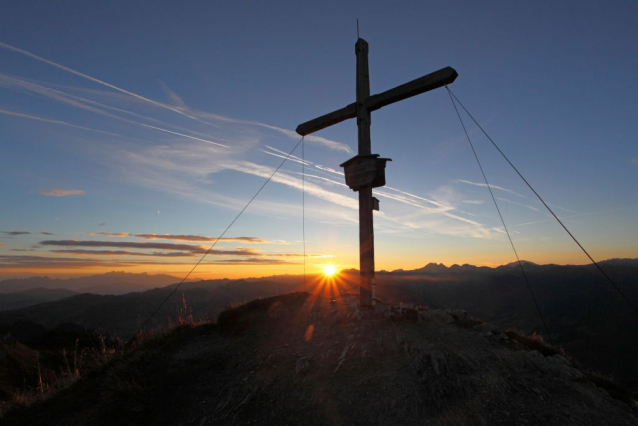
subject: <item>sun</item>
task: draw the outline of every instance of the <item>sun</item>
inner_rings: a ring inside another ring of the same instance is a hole
[[[334,275],[337,271],[335,266],[333,265],[326,265],[323,270],[324,274],[329,277]]]

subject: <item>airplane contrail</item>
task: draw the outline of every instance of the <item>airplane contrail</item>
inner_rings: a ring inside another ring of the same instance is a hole
[[[226,145],[225,145],[196,137],[183,134],[165,129],[157,127],[142,123],[136,123],[141,126],[154,129],[160,131],[180,136],[196,140],[215,145],[226,148],[230,148]]]
[[[11,111],[0,109],[0,114],[2,114],[24,118],[39,121],[71,127],[80,129],[90,131],[101,133],[113,136],[123,137],[123,135],[118,134],[86,127],[72,124],[64,121],[45,118]]]
[[[57,90],[49,88],[33,83],[5,76],[0,73],[0,86],[4,79],[10,83],[5,87],[11,87],[11,83],[21,88],[72,106],[78,108],[132,124],[196,140],[226,148],[230,147],[220,143],[154,126],[124,118],[110,113],[98,108],[87,105],[87,103],[94,104],[139,116],[139,114],[117,108],[110,107],[102,104]],[[62,123],[55,120],[39,118],[42,121]],[[64,122],[67,125],[85,129],[89,129],[83,127]],[[159,121],[148,117],[140,116],[148,120]]]
[[[218,127],[199,118],[186,113],[179,109],[163,103],[155,101],[127,90],[101,80],[52,61],[39,56],[27,51],[2,42],[0,42],[0,47],[23,55],[52,66],[70,73],[96,83],[144,101],[158,107],[170,110],[176,113],[202,123],[216,127]]]

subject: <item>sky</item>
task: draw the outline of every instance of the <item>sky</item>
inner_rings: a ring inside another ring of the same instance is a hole
[[[65,277],[113,271],[186,274],[230,224],[301,138],[293,130],[301,123],[354,102],[356,22],[369,47],[371,94],[378,93],[447,66],[455,68],[460,75],[450,88],[595,259],[638,257],[638,147],[636,129],[638,86],[638,3],[630,1],[605,2],[579,1],[552,2],[388,1],[317,2],[7,1],[0,10],[0,279],[38,275]],[[415,269],[431,262],[496,266],[516,260],[446,89],[442,88],[383,108],[372,113],[372,151],[393,160],[386,169],[387,186],[373,190],[381,205],[375,216],[376,270]],[[357,154],[356,120],[349,120],[306,137],[273,178],[194,271],[191,278],[231,278],[304,273],[304,240],[307,272],[315,273],[329,263],[339,268],[358,268],[358,195],[345,186],[340,164]],[[468,118],[462,115],[521,259],[541,263],[582,264],[590,262]]]

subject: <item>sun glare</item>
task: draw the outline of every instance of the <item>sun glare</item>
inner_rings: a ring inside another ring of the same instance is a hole
[[[336,267],[333,265],[326,265],[323,270],[324,274],[329,277],[334,275],[336,272]]]

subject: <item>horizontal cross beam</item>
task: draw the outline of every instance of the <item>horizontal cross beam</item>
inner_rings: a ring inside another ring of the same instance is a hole
[[[374,111],[388,105],[444,86],[453,83],[458,76],[457,72],[452,67],[447,67],[429,74],[384,92],[367,97],[366,106],[369,111]],[[335,124],[357,116],[356,103],[351,103],[345,107],[299,125],[295,131],[300,135],[305,136]]]

